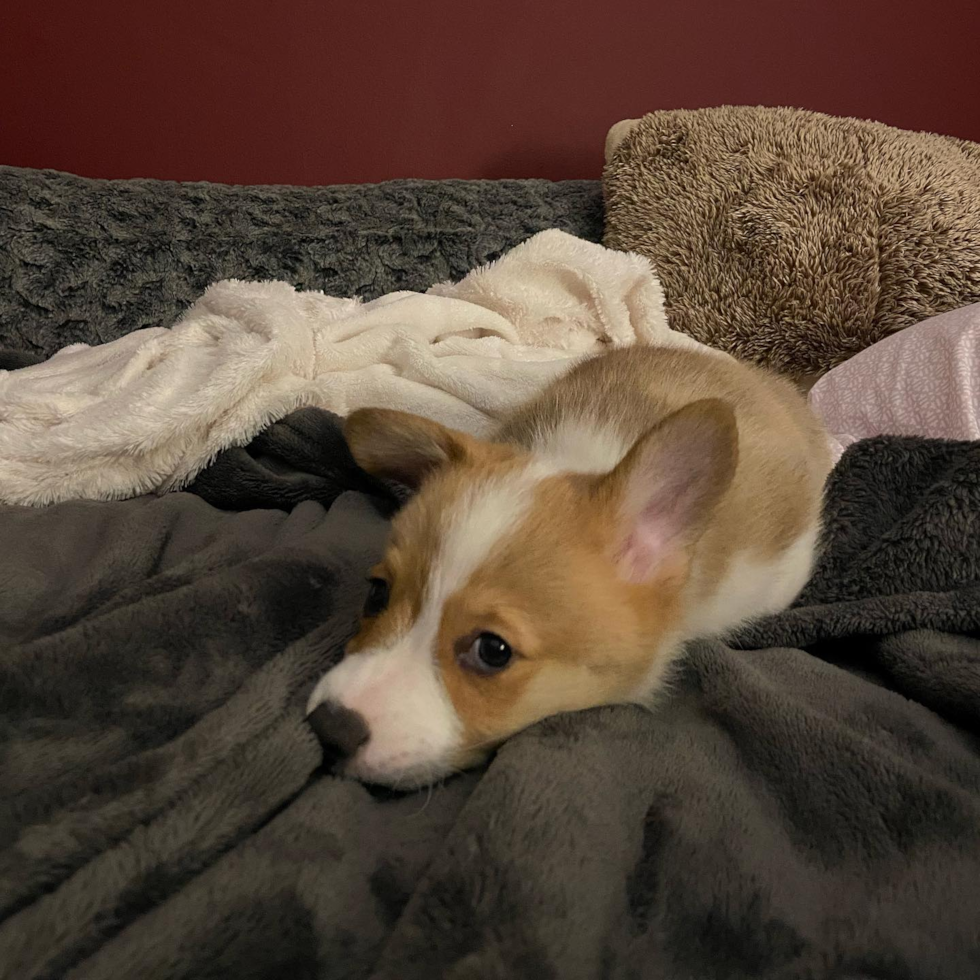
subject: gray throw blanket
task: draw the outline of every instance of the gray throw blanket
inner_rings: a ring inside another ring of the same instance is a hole
[[[338,434],[329,415],[305,411],[273,427],[256,446],[225,453],[188,493],[118,502],[0,511],[0,978],[427,978],[976,978],[980,964],[980,445],[880,438],[851,448],[832,477],[828,506],[828,551],[798,607],[744,632],[737,645],[706,643],[693,647],[673,695],[654,713],[626,706],[555,717],[510,740],[486,769],[404,797],[321,775],[317,742],[301,717],[304,697],[355,626],[366,567],[382,546],[390,498],[337,452]]]

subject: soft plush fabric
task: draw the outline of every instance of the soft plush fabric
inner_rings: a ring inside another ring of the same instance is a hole
[[[311,500],[328,508],[340,494],[353,490],[368,494],[382,513],[389,514],[409,495],[408,488],[394,482],[378,480],[358,468],[343,435],[341,418],[319,409],[308,408],[295,411],[264,430],[248,445],[226,449],[188,485],[187,491],[199,495],[215,506],[225,510],[239,511],[260,508],[290,509],[300,503]]]
[[[975,736],[980,724],[980,445],[879,438],[850,448],[828,486],[827,552],[797,608],[754,627],[735,646],[708,642],[693,647],[675,689],[655,712],[619,707],[555,717],[508,741],[487,768],[404,797],[320,774],[318,743],[303,721],[303,702],[316,676],[337,657],[364,595],[363,572],[380,552],[386,525],[359,475],[335,457],[338,434],[331,416],[309,409],[269,429],[260,445],[220,455],[205,493],[225,507],[261,494],[265,509],[229,513],[188,492],[119,502],[72,502],[44,509],[0,508],[0,649],[0,977],[11,980],[69,977],[75,980],[243,978],[663,978],[975,978],[980,960],[980,753]],[[295,500],[301,483],[333,506]]]
[[[861,439],[884,434],[915,435],[962,440],[980,440],[980,303],[944,314],[881,341],[825,375],[809,392],[810,405],[822,420],[832,438],[836,457],[849,445]]]
[[[377,185],[318,187],[255,186],[245,187],[146,180],[91,180],[56,172],[0,167],[0,346],[50,355],[69,343],[104,343],[140,328],[171,324],[213,283],[223,279],[284,280],[300,288],[371,299],[399,289],[424,290],[436,282],[457,278],[542,229],[556,227],[594,242],[602,235],[602,191],[597,181],[395,181]]]
[[[640,252],[653,260],[664,286],[671,326],[713,346],[803,379],[826,371],[893,332],[937,314],[980,301],[980,146],[948,137],[902,131],[880,124],[791,109],[728,106],[713,109],[664,111],[620,123],[610,131],[604,185],[607,206],[605,244]]]
[[[636,342],[660,346],[701,347],[691,338],[667,329],[660,287],[646,260],[552,230],[541,232],[491,265],[473,271],[457,284],[440,284],[424,294],[400,291],[368,303],[295,290],[290,284],[229,281],[212,285],[174,328],[147,328],[99,347],[69,346],[43,364],[0,374],[0,502],[40,504],[70,499],[110,499],[183,486],[221,449],[246,443],[266,425],[298,407],[313,405],[344,415],[360,407],[384,407],[414,412],[480,437],[508,410],[527,400],[581,356]]]

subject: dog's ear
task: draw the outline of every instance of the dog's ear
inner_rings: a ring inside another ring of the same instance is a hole
[[[732,481],[738,457],[738,434],[734,413],[724,401],[709,399],[686,405],[645,433],[616,468],[598,480],[597,491],[614,510],[613,521],[616,528],[615,558],[623,578],[635,582],[647,581],[672,560],[681,558],[703,532],[714,508]]]
[[[388,409],[365,408],[354,411],[345,422],[344,433],[353,456],[359,466],[374,477],[394,480],[416,491],[428,475],[442,466],[465,459],[473,441],[471,437],[414,414]]]

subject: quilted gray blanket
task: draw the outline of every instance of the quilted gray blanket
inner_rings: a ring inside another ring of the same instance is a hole
[[[417,794],[398,796],[320,774],[318,744],[302,718],[303,698],[352,631],[364,590],[363,572],[381,548],[392,498],[352,466],[329,415],[304,411],[272,427],[254,446],[224,454],[189,492],[118,502],[0,511],[0,978],[434,978],[976,978],[980,970],[980,445],[880,438],[851,448],[831,478],[825,558],[796,608],[746,631],[736,643],[693,646],[675,695],[654,713],[623,706],[552,718],[508,742],[486,768]]]

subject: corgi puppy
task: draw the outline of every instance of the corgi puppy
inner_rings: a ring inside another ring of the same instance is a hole
[[[663,687],[668,669],[688,640],[722,635],[747,620],[787,608],[810,577],[820,526],[822,489],[831,465],[826,436],[802,397],[787,381],[713,352],[629,346],[584,360],[504,421],[489,442],[392,409],[361,409],[350,415],[345,431],[354,458],[369,474],[401,482],[418,491],[393,520],[386,555],[372,571],[360,630],[347,646],[345,658],[319,681],[308,702],[309,720],[324,746],[327,765],[366,782],[413,788],[479,762],[506,738],[548,715],[614,703],[647,702]]]

